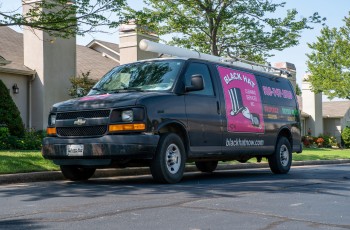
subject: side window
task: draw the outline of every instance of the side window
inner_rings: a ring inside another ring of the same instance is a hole
[[[199,91],[188,92],[191,94],[197,94],[204,95],[213,96],[214,94],[213,86],[209,70],[207,66],[207,65],[200,63],[191,63],[188,67],[185,74],[185,84],[186,86],[190,86],[191,84],[191,76],[195,74],[199,74],[203,76],[204,85],[204,89]]]
[[[282,106],[286,106],[295,107],[296,105],[296,100],[294,96],[293,90],[287,79],[281,78],[270,78],[262,76],[259,77],[259,78],[262,96],[264,103],[277,105]]]

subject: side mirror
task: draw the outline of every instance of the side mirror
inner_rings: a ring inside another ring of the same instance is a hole
[[[195,74],[191,76],[191,86],[186,86],[186,92],[194,91],[198,91],[204,89],[204,87],[203,76],[199,74]]]

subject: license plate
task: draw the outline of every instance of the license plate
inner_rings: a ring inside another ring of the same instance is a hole
[[[84,145],[67,145],[67,155],[70,156],[83,156]]]

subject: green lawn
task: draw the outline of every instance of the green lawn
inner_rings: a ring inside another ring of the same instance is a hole
[[[0,151],[0,174],[6,174],[27,172],[50,171],[55,170],[59,170],[59,167],[55,165],[50,161],[44,159],[41,155],[40,151]],[[319,160],[350,159],[350,149],[315,149],[304,149],[302,154],[293,154],[293,160],[296,161]],[[250,162],[257,162],[253,158]]]
[[[60,169],[50,161],[44,159],[39,151],[26,151],[20,150],[22,151],[0,151],[0,174],[5,174],[18,173],[29,172],[48,171],[56,170]]]
[[[304,149],[302,153],[300,154],[293,154],[293,160],[296,161],[318,160],[325,160],[344,159],[350,159],[350,149],[338,149],[318,148],[307,148],[309,149]]]

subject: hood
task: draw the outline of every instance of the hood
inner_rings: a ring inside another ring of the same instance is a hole
[[[102,109],[129,106],[135,105],[138,98],[145,95],[154,94],[151,92],[124,92],[126,93],[106,94],[96,95],[90,96],[86,96],[81,98],[73,99],[54,104],[52,110],[54,112],[70,111],[81,110]]]

